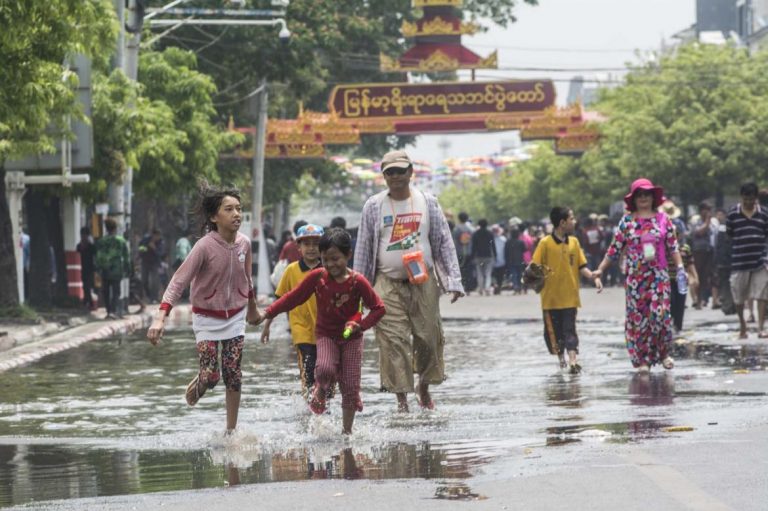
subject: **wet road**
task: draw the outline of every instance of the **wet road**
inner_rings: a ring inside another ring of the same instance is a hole
[[[183,391],[197,369],[191,331],[170,331],[160,348],[153,348],[140,336],[95,342],[3,374],[0,401],[0,506],[64,499],[318,479],[434,480],[434,498],[453,500],[478,498],[471,488],[475,480],[514,475],[533,476],[555,470],[564,459],[639,443],[695,443],[724,438],[746,427],[768,424],[765,368],[768,356],[765,343],[734,344],[733,333],[720,323],[699,327],[674,349],[678,365],[673,372],[656,371],[644,378],[632,373],[623,346],[621,324],[614,319],[580,321],[583,375],[562,374],[544,348],[539,321],[446,321],[448,380],[433,393],[438,410],[423,413],[412,398],[412,414],[396,414],[394,396],[378,392],[377,351],[369,333],[363,369],[364,412],[358,415],[352,438],[341,438],[339,399],[331,402],[329,414],[313,417],[298,396],[297,371],[284,320],[276,321],[270,346],[259,345],[255,333],[249,335],[243,363],[244,389],[238,433],[224,438],[223,391],[219,388],[204,396],[194,409],[185,405]]]

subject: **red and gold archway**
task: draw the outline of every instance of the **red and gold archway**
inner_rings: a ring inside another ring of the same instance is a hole
[[[301,111],[296,120],[268,120],[265,158],[325,158],[327,145],[359,144],[361,134],[396,134],[405,135],[520,130],[522,140],[554,140],[557,153],[580,154],[596,143],[599,134],[594,124],[602,119],[584,112],[579,104],[560,109],[555,106],[555,88],[552,80],[513,80],[489,82],[473,82],[344,84],[335,87],[330,94],[327,114]],[[455,71],[461,69],[497,68],[496,52],[481,58],[462,45],[462,36],[474,34],[480,28],[474,21],[464,22],[457,11],[463,6],[463,0],[413,0],[412,6],[423,10],[423,17],[414,22],[404,21],[400,30],[404,36],[414,41],[414,45],[398,58],[381,56],[382,71],[416,72]],[[238,128],[243,133],[253,133],[253,128]],[[238,156],[250,156],[253,152],[243,151]]]

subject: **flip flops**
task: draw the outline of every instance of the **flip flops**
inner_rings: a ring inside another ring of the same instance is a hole
[[[185,395],[186,399],[189,406],[193,406],[199,401],[200,397],[204,394],[206,390],[204,385],[201,390],[199,379],[199,374],[193,378],[193,380],[188,384]]]

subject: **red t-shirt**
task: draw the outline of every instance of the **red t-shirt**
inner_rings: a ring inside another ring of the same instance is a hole
[[[343,283],[336,282],[323,267],[310,271],[298,286],[281,297],[266,309],[266,316],[270,319],[303,303],[315,293],[318,310],[316,328],[317,334],[341,340],[345,324],[358,312],[361,299],[370,312],[360,321],[360,327],[364,331],[374,326],[385,313],[384,304],[365,277],[359,273],[351,270],[348,278]]]
[[[302,257],[298,248],[298,244],[293,240],[288,240],[284,245],[279,255],[278,260],[286,260],[290,263],[297,261]]]

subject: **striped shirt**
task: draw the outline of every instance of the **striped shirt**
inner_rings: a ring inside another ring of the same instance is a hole
[[[732,248],[731,271],[749,271],[757,269],[764,263],[766,252],[766,244],[768,240],[768,214],[760,205],[756,205],[756,210],[750,218],[744,215],[741,208],[741,204],[736,204],[728,213],[726,225],[726,230],[732,241]]]

